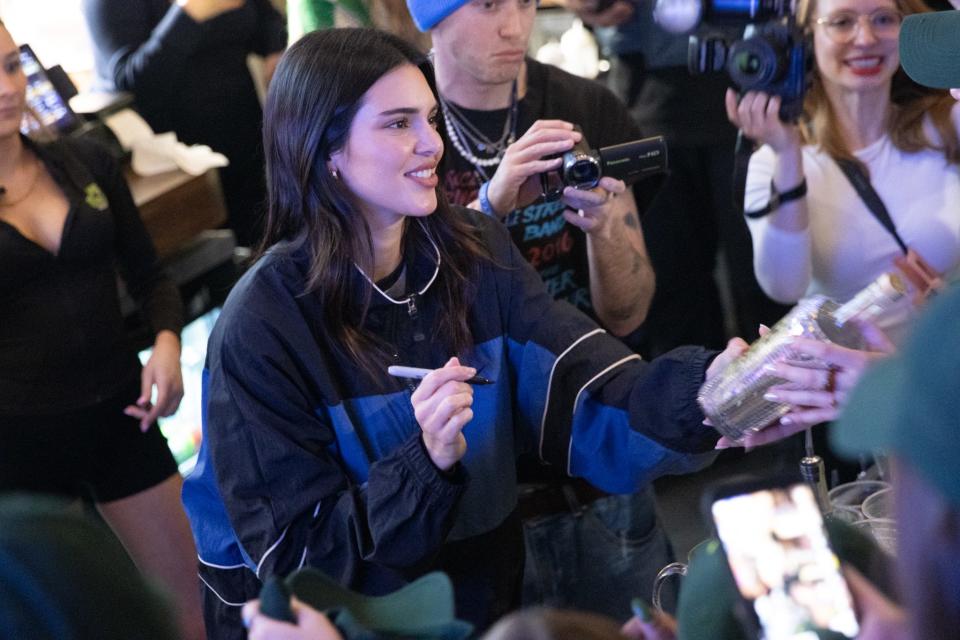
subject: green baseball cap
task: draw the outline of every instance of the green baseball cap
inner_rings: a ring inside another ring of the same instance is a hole
[[[956,10],[909,15],[905,18],[901,28],[899,42],[901,64],[908,75],[919,84],[936,88],[960,88],[960,11]]]
[[[896,454],[904,459],[927,481],[939,490],[954,505],[960,507],[960,437],[956,434],[960,421],[960,288],[955,286],[935,301],[918,322],[900,354],[878,364],[866,373],[858,384],[838,422],[830,429],[831,443],[838,453],[852,456],[877,450]],[[958,48],[956,56],[960,60],[960,30],[957,30]]]
[[[290,592],[303,602],[327,614],[342,633],[349,638],[377,637],[380,633],[395,637],[423,638],[441,640],[458,640],[472,636],[473,626],[455,618],[453,586],[447,575],[440,572],[429,573],[385,596],[368,596],[348,589],[318,570],[307,568],[296,572],[286,579],[286,584]]]
[[[46,640],[172,640],[177,637],[171,610],[166,599],[147,582],[130,559],[119,541],[105,525],[72,510],[65,500],[28,494],[0,496],[0,637]]]

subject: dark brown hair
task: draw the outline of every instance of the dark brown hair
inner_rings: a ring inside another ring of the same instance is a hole
[[[954,101],[946,90],[927,88],[916,83],[899,67],[892,80],[891,106],[886,129],[894,146],[905,152],[916,152],[928,149],[942,151],[948,163],[960,164],[960,140],[951,116]],[[832,157],[851,160],[866,169],[849,148],[839,128],[834,111],[825,91],[821,77],[815,67],[812,73],[812,84],[805,98],[801,135],[805,144],[818,145]],[[797,19],[807,32],[812,32],[815,18],[816,0],[797,0]],[[896,8],[904,15],[929,12],[929,8],[920,0],[895,0]],[[928,112],[940,139],[937,144],[930,140],[924,130],[924,116]]]
[[[322,300],[326,326],[340,349],[362,365],[373,380],[381,379],[389,354],[378,340],[362,327],[374,290],[358,271],[357,265],[369,271],[374,261],[370,229],[358,212],[354,195],[328,172],[327,160],[346,144],[352,122],[369,87],[395,68],[409,64],[421,69],[436,97],[437,92],[432,68],[424,55],[400,38],[374,29],[327,29],[306,34],[285,53],[270,84],[264,115],[264,142],[268,188],[268,209],[265,235],[259,253],[282,241],[307,244],[311,262],[304,293],[317,294]],[[430,240],[435,241],[441,256],[440,272],[432,287],[437,293],[441,310],[434,333],[457,355],[471,347],[472,339],[467,320],[469,307],[475,293],[476,269],[487,253],[476,237],[476,231],[462,216],[452,211],[438,184],[436,212],[422,219],[423,225],[405,221],[403,253],[418,252],[436,259]]]

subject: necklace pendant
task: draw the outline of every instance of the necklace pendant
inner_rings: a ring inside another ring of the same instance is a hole
[[[478,151],[482,151],[480,152],[486,151],[487,146],[483,143],[481,142],[477,144],[477,147]]]

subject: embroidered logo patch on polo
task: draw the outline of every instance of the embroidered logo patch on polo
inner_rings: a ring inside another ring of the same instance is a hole
[[[91,207],[99,211],[103,211],[107,209],[109,205],[107,198],[99,186],[95,183],[89,183],[84,189],[86,203]]]

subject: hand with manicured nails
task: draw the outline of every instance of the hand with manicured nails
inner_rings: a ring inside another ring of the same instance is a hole
[[[770,373],[787,382],[770,387],[765,397],[769,401],[790,403],[792,409],[776,423],[758,432],[749,434],[740,442],[734,442],[725,437],[718,442],[718,448],[741,446],[751,448],[783,439],[817,424],[835,420],[845,404],[849,393],[872,364],[889,356],[894,352],[894,346],[878,327],[863,323],[860,328],[867,342],[868,350],[849,349],[833,343],[796,337],[791,343],[792,349],[802,355],[816,360],[786,360],[770,365]],[[770,330],[761,325],[760,336]]]
[[[216,17],[226,12],[240,8],[244,5],[245,0],[177,0],[177,4],[194,20],[201,23]]]
[[[141,432],[146,432],[157,418],[171,415],[176,411],[183,396],[183,385],[180,358],[180,340],[172,331],[161,331],[157,336],[151,356],[141,373],[141,393],[135,404],[127,406],[124,410],[125,414],[139,420]],[[154,385],[158,391],[156,405],[151,402]]]
[[[587,233],[595,233],[602,234],[609,228],[610,212],[616,197],[626,191],[625,183],[610,177],[603,177],[596,188],[589,190],[581,190],[571,187],[564,187],[562,201],[572,209],[564,212],[564,218],[570,223]]]
[[[473,387],[465,382],[477,373],[476,369],[460,365],[458,359],[454,357],[447,362],[444,367],[433,371],[423,378],[411,398],[415,416],[421,428],[423,441],[431,460],[441,471],[448,471],[465,455],[467,444],[461,429],[472,419]]]
[[[574,131],[571,123],[558,120],[538,120],[517,140],[508,147],[490,183],[487,194],[491,205],[498,215],[503,216],[518,208],[534,202],[541,194],[540,173],[559,169],[563,158],[544,159],[545,157],[569,151],[582,137],[581,133]]]
[[[796,151],[801,145],[799,129],[796,125],[782,122],[778,116],[782,98],[761,92],[749,91],[738,100],[738,94],[732,89],[728,89],[725,98],[726,111],[730,122],[743,131],[744,135],[761,145],[767,144],[778,154]]]

